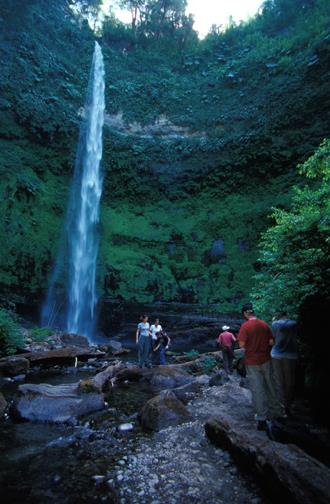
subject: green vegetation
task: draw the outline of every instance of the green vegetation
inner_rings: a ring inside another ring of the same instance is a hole
[[[49,336],[53,334],[53,331],[50,329],[46,327],[36,327],[31,330],[30,335],[34,342],[41,342],[43,341]]]
[[[12,354],[14,354],[19,346],[22,345],[23,340],[21,332],[15,316],[10,312],[0,307],[0,357]]]
[[[305,301],[309,298],[317,297],[330,302],[330,146],[330,140],[325,140],[315,154],[299,167],[299,172],[304,178],[306,184],[302,187],[294,187],[293,192],[292,204],[288,210],[275,209],[273,213],[275,224],[264,233],[261,244],[261,270],[256,276],[256,286],[254,294],[257,306],[260,312],[270,319],[273,314],[284,308],[293,316],[297,317]]]
[[[271,221],[269,214],[275,205],[282,212],[290,206],[293,184],[302,184],[295,168],[313,153],[323,138],[330,136],[329,121],[330,40],[329,33],[330,8],[328,0],[276,0],[266,2],[261,14],[249,22],[230,26],[224,34],[214,27],[205,40],[199,40],[186,13],[184,0],[122,0],[132,8],[132,24],[126,27],[110,14],[98,34],[105,58],[107,115],[104,133],[104,190],[102,206],[98,288],[101,296],[146,302],[156,300],[216,303],[221,311],[234,311],[249,292],[260,264],[256,244]],[[0,199],[1,223],[0,292],[14,302],[41,301],[61,237],[81,113],[95,37],[85,19],[97,12],[99,1],[27,0],[17,10],[17,0],[0,0],[2,31],[0,46],[2,96],[0,100]],[[78,15],[71,10],[82,5]]]

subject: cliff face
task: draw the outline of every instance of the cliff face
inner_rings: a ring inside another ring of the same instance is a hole
[[[296,180],[295,165],[307,157],[330,132],[328,95],[330,40],[327,30],[330,14],[327,2],[317,1],[291,19],[290,25],[269,34],[260,19],[243,27],[232,28],[225,36],[214,35],[180,50],[168,39],[145,45],[128,43],[123,33],[119,39],[110,23],[101,40],[106,66],[107,113],[104,134],[104,168],[105,176],[101,223],[101,249],[99,259],[99,290],[102,295],[140,301],[165,300],[219,303],[222,310],[233,309],[250,290],[252,276],[258,267],[256,247],[260,234],[267,225],[271,207],[288,205],[291,186]],[[28,1],[14,16],[14,1],[1,3],[2,27],[0,40],[2,92],[0,101],[1,239],[1,292],[13,301],[42,296],[60,238],[75,153],[79,121],[93,48],[93,35],[85,23],[74,17],[64,0],[51,6],[44,0]]]

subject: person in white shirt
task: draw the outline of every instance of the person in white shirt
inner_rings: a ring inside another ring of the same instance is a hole
[[[147,315],[143,315],[140,319],[141,321],[138,325],[136,333],[136,343],[138,346],[138,352],[139,366],[141,367],[145,366],[150,367],[151,365],[150,360],[151,346],[151,342],[150,333],[151,333]]]
[[[150,326],[151,338],[151,357],[154,364],[158,363],[159,357],[159,353],[158,348],[156,351],[155,348],[157,347],[158,343],[158,338],[162,331],[162,327],[158,318],[155,318],[155,323]]]
[[[158,340],[158,332],[159,334],[162,330],[162,327],[158,318],[156,318],[155,321],[155,323],[151,325],[150,329],[152,337],[153,343]]]

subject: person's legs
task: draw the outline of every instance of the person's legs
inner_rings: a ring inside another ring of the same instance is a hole
[[[139,366],[143,366],[143,339],[145,338],[140,336],[138,342],[138,358]]]
[[[295,359],[282,359],[283,361],[284,389],[283,387],[284,393],[284,406],[287,412],[290,413],[290,408],[294,397],[295,387],[295,380],[297,360]]]
[[[249,387],[252,393],[252,397],[253,407],[254,411],[256,420],[261,421],[265,421],[267,417],[267,403],[265,391],[265,387],[263,374],[260,366],[256,365],[252,366],[246,365]]]
[[[159,350],[159,359],[160,365],[166,365],[166,352],[164,347],[162,345]]]
[[[229,371],[229,359],[228,350],[227,348],[223,348],[222,351],[223,359],[223,363],[224,369],[228,375]]]
[[[141,336],[139,340],[139,364],[140,366],[147,365],[149,361],[150,345],[150,338],[147,336]]]
[[[233,371],[233,365],[234,353],[232,349],[231,348],[228,354],[228,363],[229,371],[232,375]]]
[[[267,415],[269,419],[281,417],[285,415],[284,407],[282,405],[279,400],[275,389],[271,361],[267,361],[267,362],[261,365],[261,368],[264,379],[265,389],[265,393],[267,408]]]
[[[283,360],[281,359],[272,359],[272,364],[274,381],[275,389],[279,400],[284,406],[284,392],[285,382],[283,370]]]

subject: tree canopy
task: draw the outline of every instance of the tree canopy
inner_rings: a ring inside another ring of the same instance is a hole
[[[294,187],[292,202],[290,210],[275,209],[273,213],[275,224],[268,229],[262,237],[260,254],[261,270],[256,276],[256,287],[253,294],[259,311],[270,318],[278,311],[284,308],[293,316],[297,316],[302,305],[307,299],[315,296],[330,300],[330,186],[330,140],[324,140],[318,150],[303,165],[299,166],[299,172],[305,179],[305,185],[301,187]]]

